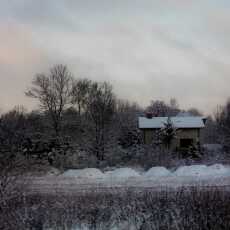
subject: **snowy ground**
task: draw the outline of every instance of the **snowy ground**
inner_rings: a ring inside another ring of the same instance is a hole
[[[80,170],[68,170],[62,174],[58,175],[49,175],[41,177],[35,177],[31,178],[30,183],[29,190],[33,192],[46,192],[44,193],[58,192],[69,193],[93,191],[104,191],[112,189],[125,189],[130,188],[139,190],[143,189],[160,190],[165,188],[170,189],[176,189],[182,187],[187,187],[200,186],[205,188],[214,187],[222,187],[230,190],[230,166],[225,166],[220,164],[216,164],[211,166],[202,165],[184,166],[172,171],[169,170],[163,167],[154,167],[145,172],[139,172],[130,168],[121,168],[110,171],[103,172],[98,169],[92,168],[88,168]]]

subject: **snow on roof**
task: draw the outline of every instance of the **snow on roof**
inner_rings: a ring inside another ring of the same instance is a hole
[[[175,128],[203,128],[205,127],[203,119],[205,118],[201,117],[195,116],[192,116],[188,117],[170,117],[171,120]],[[167,122],[168,117],[152,117],[154,118],[139,117],[138,121],[138,125],[140,129],[147,129],[162,128],[164,127],[164,123],[168,123]]]

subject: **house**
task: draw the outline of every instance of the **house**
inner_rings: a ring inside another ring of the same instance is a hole
[[[176,135],[174,139],[173,137],[171,144],[170,143],[170,148],[175,149],[180,148],[184,149],[189,147],[190,146],[200,144],[200,130],[204,128],[206,119],[204,117],[192,116],[177,116],[175,117],[170,117],[170,122],[171,120],[172,125],[176,130]],[[154,117],[150,115],[152,114],[147,114],[147,116],[143,117],[139,117],[138,122],[139,129],[143,132],[143,137],[145,145],[146,144],[150,144],[154,142],[157,137],[157,132],[158,134],[160,130],[164,128],[167,123],[169,118],[167,117]]]

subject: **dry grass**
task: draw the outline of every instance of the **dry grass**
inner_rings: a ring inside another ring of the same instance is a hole
[[[7,208],[1,210],[2,213],[0,223],[0,229],[6,229],[7,224],[11,224],[10,230],[30,229],[41,230],[46,228],[72,230],[75,225],[82,229],[83,225],[88,227],[88,229],[111,229],[116,226],[120,229],[130,229],[130,226],[137,230],[148,230],[152,229],[161,230],[182,230],[186,229],[197,230],[220,230],[230,230],[230,192],[218,190],[218,188],[206,191],[195,188],[189,190],[181,189],[176,192],[165,191],[163,192],[157,192],[149,191],[137,192],[130,190],[121,191],[117,190],[112,190],[105,193],[98,193],[93,191],[89,191],[76,195],[43,195],[39,194],[15,198],[9,202]]]

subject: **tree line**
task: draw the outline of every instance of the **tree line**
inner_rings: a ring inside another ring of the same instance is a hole
[[[19,153],[29,157],[33,155],[41,159],[46,158],[51,165],[58,157],[73,153],[77,151],[82,153],[88,158],[92,156],[94,160],[98,162],[109,161],[116,161],[116,157],[131,158],[133,153],[132,151],[142,144],[142,138],[137,126],[137,117],[143,115],[147,111],[158,116],[174,116],[183,111],[195,116],[202,115],[200,111],[194,108],[185,111],[180,108],[176,100],[172,98],[169,103],[159,100],[155,100],[151,101],[149,106],[143,108],[136,103],[132,103],[118,98],[114,93],[112,85],[107,82],[98,82],[86,79],[76,79],[66,66],[62,65],[56,65],[50,69],[48,73],[42,73],[35,75],[28,90],[25,92],[26,96],[36,99],[39,103],[39,109],[36,111],[28,112],[22,107],[17,107],[11,111],[1,115],[0,122],[0,134],[1,156],[2,158],[15,156]],[[228,147],[230,142],[230,101],[226,105],[220,108],[212,119],[211,115],[208,119],[207,126],[203,134],[203,141],[209,143],[220,143]],[[121,158],[120,161],[125,160]]]

